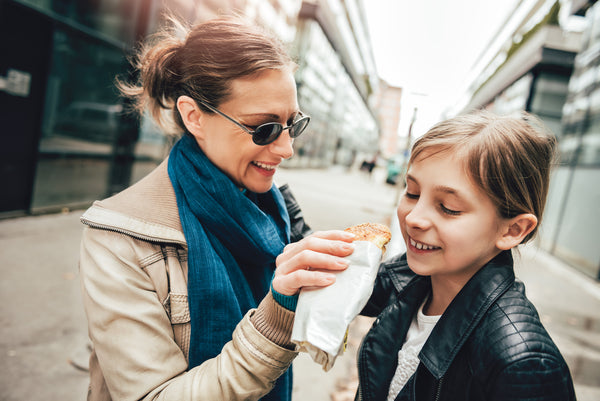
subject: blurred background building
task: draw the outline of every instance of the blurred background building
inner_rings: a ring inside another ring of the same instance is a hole
[[[402,88],[393,86],[380,79],[379,89],[375,97],[374,107],[381,123],[381,129],[380,150],[383,157],[387,159],[396,156],[398,149],[400,116],[399,111],[401,107],[403,91]]]
[[[335,164],[350,166],[357,160],[371,157],[379,151],[380,122],[373,108],[373,100],[379,84],[361,0],[329,0],[323,1],[277,0],[128,0],[1,0],[0,5],[0,120],[4,142],[0,157],[0,175],[4,189],[0,202],[0,216],[35,213],[87,206],[94,200],[117,192],[144,176],[167,155],[173,140],[164,137],[148,116],[139,120],[122,112],[127,109],[114,88],[114,78],[133,79],[128,60],[139,41],[158,29],[167,9],[191,23],[204,21],[219,15],[235,13],[270,29],[284,41],[299,64],[296,76],[301,110],[312,116],[309,132],[296,140],[296,157],[287,163],[287,167],[325,167]]]
[[[553,174],[544,218],[537,240],[538,246],[574,266],[588,276],[600,279],[600,149],[600,6],[595,1],[575,0],[538,0],[519,2],[517,8],[499,29],[492,41],[473,67],[471,78],[460,100],[446,111],[448,116],[478,108],[486,108],[501,114],[524,110],[538,115],[559,140],[559,163]]]
[[[378,156],[401,165],[409,141],[398,137],[398,123],[403,92],[378,78],[365,16],[365,0],[0,0],[0,123],[4,145],[0,149],[0,177],[4,189],[0,201],[0,217],[84,207],[135,182],[150,171],[168,154],[172,141],[162,135],[149,118],[135,119],[122,112],[125,107],[114,88],[114,78],[132,79],[128,59],[137,43],[160,26],[166,8],[194,23],[222,14],[237,13],[272,30],[287,44],[299,67],[296,74],[300,107],[313,117],[308,133],[295,140],[296,155],[284,166],[318,168],[339,165],[351,168]],[[503,114],[524,109],[540,116],[559,139],[560,164],[554,172],[546,212],[537,245],[598,280],[600,273],[600,7],[595,0],[521,0],[470,70],[470,77],[458,99],[443,113],[448,117],[477,108],[487,108]]]
[[[323,167],[335,164],[350,166],[358,159],[378,151],[379,124],[370,102],[379,83],[361,1],[330,0],[326,1],[302,1],[299,12],[293,54],[300,64],[296,76],[300,106],[312,117],[310,135],[303,135],[296,140],[296,156],[287,162],[287,166]]]

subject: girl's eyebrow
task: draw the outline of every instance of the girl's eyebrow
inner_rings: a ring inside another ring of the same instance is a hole
[[[443,185],[436,185],[438,186],[434,186],[433,190],[436,192],[440,192],[448,195],[452,195],[453,196],[459,200],[464,200],[465,202],[468,198],[464,193],[459,190],[458,189]]]
[[[452,187],[447,186],[443,185],[437,185],[432,188],[436,192],[440,192],[451,195],[458,197],[456,198],[466,199],[466,197],[458,190]],[[418,180],[413,176],[409,174],[406,175],[406,180],[414,182],[415,184],[419,184]]]
[[[459,196],[461,194],[457,190],[451,187],[446,186],[442,185],[438,185],[434,187],[434,190],[438,192],[441,192],[453,195]]]

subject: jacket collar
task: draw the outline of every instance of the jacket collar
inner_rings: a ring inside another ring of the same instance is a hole
[[[169,178],[167,170],[167,159],[148,175],[134,185],[115,195],[102,201],[98,201],[82,215],[81,219],[83,223],[94,227],[103,228],[125,233],[132,236],[146,240],[162,242],[171,242],[185,245],[186,243],[179,217],[175,193]]]
[[[507,291],[514,282],[515,278],[513,268],[513,261],[511,251],[503,251],[477,272],[467,283],[457,295],[448,307],[436,325],[420,353],[419,358],[428,370],[439,380],[446,372],[457,354],[469,336],[491,306],[503,293]]]

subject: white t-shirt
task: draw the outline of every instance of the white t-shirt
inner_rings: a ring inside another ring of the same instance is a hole
[[[413,318],[404,343],[398,353],[398,366],[390,384],[387,400],[393,401],[413,374],[415,373],[419,363],[418,355],[441,315],[433,316],[427,316],[423,314],[424,303],[420,307],[417,313]]]

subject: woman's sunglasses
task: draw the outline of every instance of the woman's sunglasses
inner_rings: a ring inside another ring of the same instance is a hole
[[[197,101],[202,105],[214,112],[224,117],[244,130],[249,134],[251,134],[254,143],[262,146],[267,145],[275,141],[281,134],[285,130],[289,130],[289,134],[291,138],[297,138],[306,128],[310,120],[310,116],[306,116],[299,112],[297,118],[299,118],[290,125],[285,127],[281,124],[277,122],[271,122],[260,125],[254,131],[250,130],[245,126],[217,109],[202,101]]]

